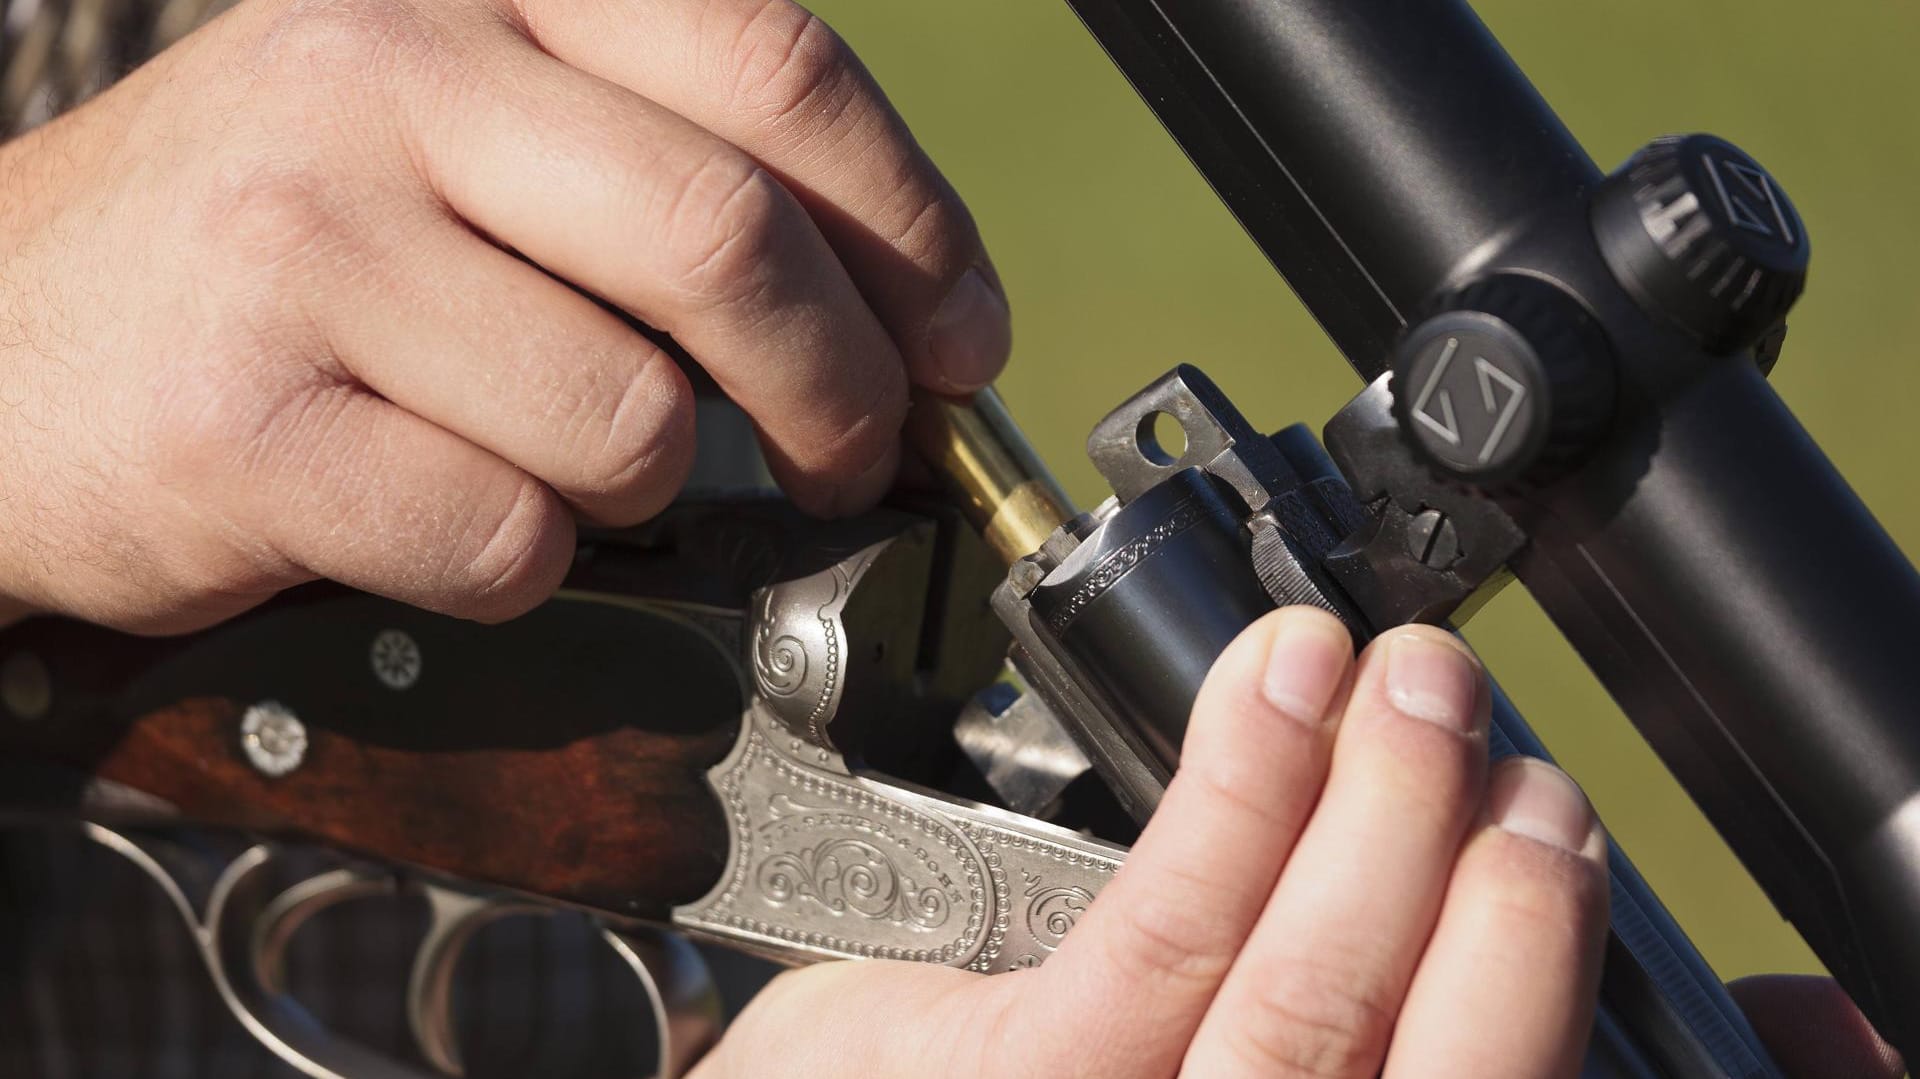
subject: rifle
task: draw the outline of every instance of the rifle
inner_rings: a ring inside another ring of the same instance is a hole
[[[874,954],[997,970],[1041,962],[1124,856],[1120,843],[1164,787],[1198,678],[1236,630],[1278,603],[1309,602],[1337,612],[1360,639],[1401,621],[1462,621],[1511,571],[1533,592],[1762,883],[1883,1031],[1909,1052],[1919,957],[1902,929],[1920,905],[1906,804],[1920,750],[1900,713],[1917,677],[1876,645],[1920,613],[1920,581],[1763,381],[1806,267],[1806,231],[1773,178],[1730,145],[1701,136],[1661,141],[1604,179],[1463,3],[1075,0],[1073,5],[1369,385],[1316,439],[1300,426],[1264,437],[1198,371],[1182,367],[1113,410],[1088,446],[1115,499],[1074,516],[988,400],[981,411],[922,401],[913,433],[958,497],[898,505],[847,525],[812,525],[764,496],[688,502],[634,532],[586,537],[565,592],[531,616],[500,627],[473,627],[325,586],[300,590],[228,625],[172,642],[38,619],[0,637],[0,741],[11,758],[65,763],[74,781],[42,792],[168,881],[228,1001],[257,1034],[310,1075],[413,1074],[312,1030],[278,990],[277,949],[320,906],[375,889],[425,890],[436,914],[415,969],[410,1019],[428,1065],[458,1073],[444,986],[461,941],[497,912],[541,902],[595,910],[646,985],[662,1031],[661,1074],[680,1070],[712,1035],[712,1003],[667,926],[791,961]],[[1769,1076],[1777,1073],[1717,981],[1616,849],[1613,930],[1589,1070],[1604,1076]],[[120,822],[189,823],[318,840],[377,861],[277,890],[273,844],[250,847],[213,876],[185,873],[171,836]],[[1501,706],[1495,750],[1540,751],[1518,716]],[[1009,633],[1017,696],[999,679]],[[1153,435],[1164,414],[1182,437]]]

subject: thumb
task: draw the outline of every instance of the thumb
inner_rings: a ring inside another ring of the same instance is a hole
[[[1009,995],[1003,988],[1024,980],[1026,971],[987,977],[965,971],[931,964],[878,960],[850,960],[825,963],[783,973],[757,995],[687,1079],[843,1079],[847,1076],[965,1079],[1006,1073],[1005,1061],[989,1056]]]
[[[1829,978],[1803,975],[1766,975],[1739,979],[1728,987],[1766,1046],[1790,1079],[1898,1079],[1907,1073],[1896,1050],[1880,1038],[1839,985]]]

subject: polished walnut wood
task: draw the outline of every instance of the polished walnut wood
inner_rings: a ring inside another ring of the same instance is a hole
[[[744,697],[728,642],[689,621],[629,603],[569,595],[507,625],[488,627],[430,615],[370,596],[313,588],[202,634],[163,640],[135,638],[64,620],[35,619],[0,634],[0,682],[9,683],[0,724],[0,758],[45,777],[47,764],[65,765],[76,781],[67,794],[98,796],[100,779],[144,793],[190,822],[312,839],[406,865],[631,915],[654,917],[705,892],[719,875],[727,844],[723,815],[703,776],[734,741]],[[299,717],[309,743],[298,766],[283,776],[266,775],[245,752],[241,727],[248,708],[272,704]],[[420,652],[417,680],[400,689],[382,679],[372,652],[381,634],[403,634]],[[34,699],[35,665],[46,673],[46,701]],[[16,785],[0,802],[26,796]]]

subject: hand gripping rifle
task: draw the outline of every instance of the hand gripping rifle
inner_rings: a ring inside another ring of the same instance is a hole
[[[1807,265],[1806,232],[1777,183],[1744,153],[1707,135],[1660,140],[1603,177],[1465,5],[1454,0],[1070,0],[1369,385],[1315,437],[1301,426],[1261,435],[1197,369],[1178,367],[1101,421],[1087,448],[1115,497],[1074,516],[994,403],[920,402],[911,434],[956,493],[832,525],[806,522],[768,495],[687,500],[640,530],[585,537],[565,591],[528,617],[477,627],[331,587],[302,588],[212,631],[159,642],[44,618],[0,634],[0,740],[23,803],[59,807],[159,879],[192,929],[223,998],[260,1039],[311,1076],[460,1074],[447,985],[462,943],[501,912],[564,907],[591,910],[644,986],[662,1034],[658,1072],[678,1074],[714,1034],[714,1004],[678,931],[789,961],[884,955],[993,972],[1042,962],[1125,857],[1123,842],[1165,788],[1200,677],[1234,633],[1275,605],[1306,602],[1336,612],[1361,641],[1392,624],[1463,620],[1511,571],[1533,592],[1767,890],[1885,1034],[1920,1057],[1920,817],[1904,809],[1920,784],[1920,733],[1906,718],[1920,675],[1883,645],[1918,628],[1920,589],[1908,564],[1764,382]],[[1778,1073],[1704,962],[1616,849],[1611,929],[1590,1076],[1767,1078]],[[425,892],[432,915],[408,988],[419,1061],[389,1061],[320,1031],[283,991],[282,948],[302,922],[330,903],[393,889]],[[368,859],[289,885],[273,877],[282,837],[318,841]],[[275,837],[210,864],[180,842],[181,824]],[[1505,700],[1496,703],[1495,752],[1543,752]]]

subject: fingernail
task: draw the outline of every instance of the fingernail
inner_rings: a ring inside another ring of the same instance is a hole
[[[899,464],[901,454],[899,444],[895,442],[878,458],[856,477],[835,487],[827,501],[826,516],[833,518],[850,516],[871,508],[891,489]]]
[[[978,268],[970,269],[955,285],[933,317],[927,345],[938,374],[949,392],[970,392],[989,384],[1005,364],[1011,349],[1010,311],[1006,302]]]
[[[1490,779],[1487,798],[1490,818],[1502,830],[1564,850],[1595,857],[1604,858],[1604,837],[1587,799],[1570,777],[1548,762],[1518,756],[1499,763]]]
[[[1279,615],[1261,684],[1262,695],[1277,711],[1291,719],[1313,727],[1323,723],[1353,652],[1352,640],[1343,626],[1330,616],[1308,611],[1288,611]]]
[[[1477,722],[1475,703],[1479,670],[1461,648],[1414,633],[1402,633],[1387,640],[1385,687],[1389,702],[1401,713],[1464,733],[1474,732]]]

